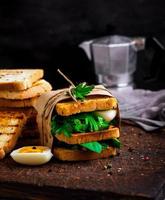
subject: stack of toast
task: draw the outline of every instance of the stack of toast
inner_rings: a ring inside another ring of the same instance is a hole
[[[44,73],[42,69],[10,69],[6,70],[0,70],[0,160],[9,152],[13,149],[16,143],[19,136],[24,135],[22,136],[29,135],[37,135],[38,131],[36,120],[37,111],[35,110],[33,106],[37,100],[40,95],[46,92],[48,92],[53,89],[50,84],[42,78],[43,78]]]

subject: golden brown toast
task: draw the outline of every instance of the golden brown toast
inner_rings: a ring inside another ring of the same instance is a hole
[[[22,112],[26,117],[26,124],[25,124],[21,133],[21,136],[26,137],[39,137],[39,132],[36,120],[37,112],[33,107],[25,108],[11,108],[7,107],[9,108],[2,107],[1,109],[0,107],[0,112],[2,111],[15,112],[13,113]],[[4,119],[5,123],[7,122]]]
[[[0,90],[5,90],[16,91],[25,90],[33,86],[32,85],[32,84],[42,78],[44,74],[44,71],[41,69],[1,69],[0,72]]]
[[[117,102],[116,98],[112,97],[107,97],[101,96],[103,97],[95,96],[89,97],[85,97],[87,98],[83,101],[76,101],[78,102],[71,100],[65,101],[57,103],[55,109],[58,114],[62,116],[67,116],[83,112],[90,112],[98,110],[106,110],[113,109],[117,108]]]
[[[12,108],[8,107],[0,107],[0,112],[3,111],[11,112],[15,113],[19,113],[20,112],[24,113],[27,119],[27,122],[32,122],[30,121],[34,122],[35,120],[37,115],[37,111],[32,107],[19,108],[15,107]]]
[[[21,100],[16,100],[8,99],[0,98],[0,107],[19,108],[29,107],[33,107],[38,99],[38,97],[35,97],[33,98]]]
[[[0,111],[0,159],[1,159],[8,153],[13,149],[16,144],[17,140],[20,135],[24,125],[25,125],[27,119],[24,113],[17,111],[19,112],[13,111]]]
[[[52,88],[50,84],[51,83],[49,83],[43,79],[42,79],[38,81],[34,83],[33,83],[32,87],[29,88],[25,90],[19,91],[14,91],[10,89],[8,90],[0,90],[0,98],[16,100],[21,100],[28,99],[32,98],[37,97],[44,93],[52,90]]]
[[[56,136],[55,137],[60,141],[64,142],[68,144],[78,144],[90,142],[99,141],[105,140],[113,138],[118,138],[120,135],[119,128],[117,127],[111,127],[110,125],[109,129],[104,130],[95,132],[81,133],[76,133],[72,134],[72,136],[71,137],[67,137],[63,134],[56,134]]]
[[[112,147],[109,147],[101,152],[102,153],[97,153],[90,151],[86,150],[88,151],[75,150],[67,149],[58,147],[53,149],[53,153],[55,157],[56,158],[63,161],[77,161],[88,160],[92,160],[102,158],[106,158],[111,156],[115,156],[116,154],[116,148]]]

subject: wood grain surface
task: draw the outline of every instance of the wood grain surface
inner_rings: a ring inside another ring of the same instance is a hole
[[[3,160],[0,161],[0,199],[41,199],[45,200],[49,199],[62,200],[67,199],[84,200],[88,199],[99,200],[105,200],[118,199],[122,200],[131,199],[148,199],[163,200],[165,197],[165,130],[161,130],[151,133],[147,133],[141,129],[128,124],[122,124],[121,133],[122,148],[118,151],[118,155],[113,158],[82,162],[61,162],[53,159],[48,164],[38,167],[32,167],[20,165],[14,162],[9,156]],[[31,140],[27,139],[20,139],[18,146],[30,144],[36,145],[38,141],[35,139]]]

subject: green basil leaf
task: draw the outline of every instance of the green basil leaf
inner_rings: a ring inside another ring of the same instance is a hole
[[[102,149],[102,145],[98,142],[90,142],[81,144],[80,145],[92,151],[97,153],[101,153]]]

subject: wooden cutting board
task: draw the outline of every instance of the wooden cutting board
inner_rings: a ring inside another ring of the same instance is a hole
[[[124,124],[122,126],[121,135],[122,147],[118,152],[118,156],[113,158],[96,160],[95,161],[79,162],[61,162],[54,159],[48,164],[38,167],[23,166],[16,163],[9,157],[6,158],[0,162],[0,195],[1,199],[7,198],[16,199],[55,199],[60,200],[69,199],[82,200],[91,199],[95,200],[128,199],[155,199],[157,200],[165,198],[165,130],[149,133],[147,133],[139,128]],[[37,140],[30,141],[30,140],[21,139],[19,142],[19,146],[30,144],[37,145]]]

